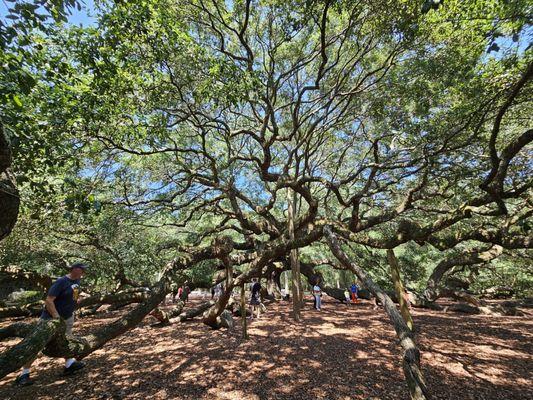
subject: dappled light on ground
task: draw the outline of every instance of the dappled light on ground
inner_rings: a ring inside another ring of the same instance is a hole
[[[198,320],[159,328],[150,327],[154,320],[147,318],[141,325],[87,357],[87,369],[74,377],[61,377],[62,362],[42,356],[34,365],[32,376],[37,382],[33,387],[17,389],[11,385],[15,373],[0,381],[0,398],[13,399],[168,399],[383,399],[400,400],[408,398],[401,367],[400,353],[394,333],[382,311],[376,310],[367,301],[357,305],[342,305],[327,298],[322,312],[313,311],[307,303],[301,325],[292,322],[288,303],[269,305],[267,313],[260,319],[251,321],[249,327],[250,340],[243,342],[238,317],[236,330],[213,331]],[[525,399],[533,397],[531,386],[533,322],[530,317],[498,317],[472,316],[415,309],[413,315],[420,330],[419,337],[424,371],[435,399]],[[87,332],[120,313],[98,315],[78,321],[79,332]],[[16,341],[2,342],[1,350]]]

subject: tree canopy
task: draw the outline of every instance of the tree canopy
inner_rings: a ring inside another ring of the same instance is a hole
[[[16,228],[0,249],[1,262],[50,273],[57,273],[66,260],[87,259],[95,265],[91,283],[102,290],[134,282],[157,283],[171,268],[201,286],[210,286],[216,270],[224,271],[229,288],[271,273],[273,264],[287,270],[295,261],[318,271],[331,287],[340,279],[345,284],[353,280],[352,269],[340,253],[330,253],[335,240],[341,240],[346,255],[384,287],[392,288],[385,250],[396,250],[407,285],[431,302],[449,287],[444,278],[454,276],[480,290],[500,284],[512,285],[523,296],[531,295],[531,184],[532,98],[531,3],[524,1],[313,0],[265,1],[144,0],[97,3],[96,22],[83,28],[67,24],[68,13],[78,2],[53,2],[43,15],[40,7],[44,2],[17,2],[0,26],[2,123],[13,153],[9,182],[17,184],[21,211]],[[214,308],[217,317],[224,308]]]

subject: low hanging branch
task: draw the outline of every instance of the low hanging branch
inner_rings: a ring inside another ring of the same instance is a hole
[[[135,291],[126,291],[102,295],[91,296],[80,300],[78,304],[79,309],[86,307],[97,306],[104,304],[123,305],[134,303],[140,303],[148,299],[149,295],[149,291],[146,289],[135,289]],[[16,306],[0,308],[0,318],[29,317],[33,317],[38,316],[42,313],[44,302],[40,301],[22,306]]]
[[[503,247],[496,245],[492,245],[487,249],[479,250],[481,249],[467,250],[455,257],[445,259],[438,264],[433,271],[427,282],[426,289],[424,295],[428,301],[434,301],[439,297],[447,295],[442,288],[439,287],[443,276],[449,271],[457,267],[469,266],[478,264],[487,263],[503,254]]]
[[[42,311],[44,302],[40,301],[22,306],[15,306],[0,308],[0,319],[4,318],[25,317],[29,317],[41,315]]]
[[[142,289],[138,289],[127,291],[123,291],[115,293],[100,295],[91,296],[80,300],[78,304],[78,308],[87,307],[95,305],[104,304],[122,304],[139,303],[147,300],[149,296],[149,290],[146,288]]]
[[[155,309],[149,314],[158,320],[159,320],[161,325],[167,325],[170,323],[170,319],[174,318],[178,316],[182,313],[185,303],[180,300],[177,305],[168,311],[164,311],[158,308]]]
[[[188,309],[180,314],[179,314],[177,318],[178,318],[179,322],[184,322],[184,321],[192,319],[202,314],[216,303],[215,302],[211,300],[204,303],[203,303],[196,307]]]
[[[33,358],[41,351],[46,355],[53,357],[75,358],[81,359],[100,348],[106,343],[133,328],[152,310],[162,301],[166,293],[166,286],[162,280],[158,287],[152,291],[146,301],[140,304],[121,318],[87,336],[77,338],[64,336],[65,325],[61,320],[39,320],[38,324],[11,325],[4,330],[0,330],[0,337],[25,336],[24,340],[6,351],[0,355],[0,379],[9,373],[17,370]]]
[[[138,325],[164,298],[166,294],[165,286],[162,281],[159,286],[151,292],[150,297],[144,302],[138,305],[122,317],[98,330],[92,334],[79,338],[67,338],[64,334],[56,335],[43,351],[44,354],[53,357],[71,357],[81,359],[87,356],[104,345],[111,340],[119,336]]]
[[[0,329],[0,341],[5,339],[12,338],[24,338],[31,334],[32,330],[36,327],[36,323],[31,323],[17,322]]]
[[[31,332],[23,340],[0,355],[0,379],[4,377],[8,374],[17,370],[27,363],[33,360],[38,353],[43,350],[54,336],[61,328],[65,329],[65,323],[61,320],[56,319],[52,320],[41,320],[34,326],[32,326]]]
[[[10,266],[0,268],[0,283],[8,282],[13,284],[15,281],[18,287],[32,288],[32,290],[38,290],[43,292],[46,292],[52,283],[52,279],[50,276],[31,271],[24,270],[24,269],[14,265],[8,265]]]
[[[357,265],[351,262],[347,256],[341,248],[337,239],[329,226],[324,226],[325,237],[332,252],[343,265],[357,275],[361,281],[382,303],[393,325],[402,347],[404,351],[403,356],[403,369],[410,392],[412,400],[422,400],[429,399],[429,395],[422,372],[420,368],[420,352],[416,345],[413,334],[398,311],[392,299]]]

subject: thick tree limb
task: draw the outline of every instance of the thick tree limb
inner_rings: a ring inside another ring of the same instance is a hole
[[[8,266],[0,268],[0,284],[7,282],[14,283],[12,282],[17,282],[18,287],[23,287],[27,288],[31,287],[35,289],[42,290],[44,294],[52,284],[52,277],[32,271],[28,271],[16,266]]]
[[[24,338],[28,336],[32,332],[36,325],[35,323],[16,322],[5,327],[0,329],[0,341],[11,338]]]
[[[30,334],[24,338],[21,342],[6,351],[0,355],[0,379],[6,376],[6,375],[19,369],[24,365],[34,359],[40,351],[44,349],[45,347],[61,328],[65,329],[64,321],[58,320],[40,320],[33,328]]]
[[[503,246],[495,245],[487,249],[483,250],[476,249],[472,250],[467,250],[458,256],[443,260],[436,266],[428,280],[424,294],[427,300],[434,301],[440,296],[444,295],[438,288],[441,280],[445,273],[457,266],[465,266],[474,265],[482,263],[486,263],[500,256],[503,252]]]
[[[356,274],[361,281],[382,303],[393,325],[400,342],[400,344],[404,351],[403,356],[403,368],[412,399],[420,400],[430,398],[422,372],[420,368],[420,352],[415,342],[413,333],[406,324],[390,297],[357,265],[349,260],[347,256],[341,248],[339,243],[329,226],[324,226],[325,237],[332,252],[344,266]]]
[[[400,269],[398,260],[395,255],[393,249],[388,249],[387,252],[388,261],[390,266],[391,271],[391,275],[400,307],[401,314],[408,327],[413,330],[414,325],[409,309],[409,307],[404,296],[405,294],[404,287],[400,275]]]
[[[42,313],[43,307],[44,302],[40,301],[42,302],[32,303],[27,305],[21,306],[16,306],[0,308],[0,318],[27,317],[37,316]]]
[[[215,304],[215,301],[209,301],[205,302],[196,307],[187,309],[187,310],[179,314],[177,318],[181,322],[192,319],[202,314],[211,307]]]
[[[139,303],[145,301],[149,298],[149,291],[145,289],[137,289],[134,291],[124,291],[120,292],[101,295],[91,296],[80,300],[78,304],[78,308],[88,307],[99,304],[122,304]]]
[[[180,300],[177,305],[168,311],[164,311],[157,308],[152,311],[150,315],[160,321],[160,324],[165,325],[169,324],[171,322],[169,320],[178,316],[182,313],[185,303]]]

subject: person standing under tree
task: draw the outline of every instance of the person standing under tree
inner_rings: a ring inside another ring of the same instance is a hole
[[[347,287],[344,292],[345,301],[347,302],[347,306],[349,304],[350,300],[350,293]]]
[[[315,282],[317,283],[313,286],[313,294],[315,301],[315,310],[316,308],[319,312],[321,309],[321,295],[322,297],[321,289],[319,285],[319,282]]]
[[[185,281],[182,292],[180,297],[184,303],[187,303],[188,301],[189,296],[190,292],[190,288],[188,282],[189,281]]]
[[[175,303],[176,299],[176,297],[180,298],[180,291],[181,287],[178,287],[177,283],[173,282],[171,285],[172,301],[172,303]]]
[[[257,318],[261,317],[260,316],[261,308],[261,303],[260,294],[261,286],[256,277],[252,279],[251,292],[251,298],[250,302],[251,310],[251,317],[253,320],[254,310],[258,311],[257,312]]]
[[[80,292],[79,283],[85,272],[87,265],[82,263],[75,263],[70,266],[70,272],[66,275],[56,280],[49,290],[45,302],[45,306],[40,318],[44,320],[61,318],[65,320],[66,326],[65,336],[72,336],[72,331],[74,320],[74,313],[78,300]],[[30,378],[30,369],[34,360],[24,365],[21,374],[15,379],[15,384],[21,386],[26,386],[34,383]],[[63,371],[63,375],[70,375],[76,371],[81,369],[86,365],[82,362],[80,362],[73,358],[65,359],[65,367]]]
[[[354,282],[351,286],[351,298],[353,303],[357,303],[358,295],[358,288],[359,290],[357,283]]]
[[[177,290],[177,291],[176,295],[173,295],[173,301],[175,304],[175,300],[177,296],[178,300],[181,300],[183,291],[183,287],[181,285]]]
[[[220,296],[221,296],[222,292],[222,285],[223,284],[219,283],[215,285],[214,290],[214,297],[217,301]]]

